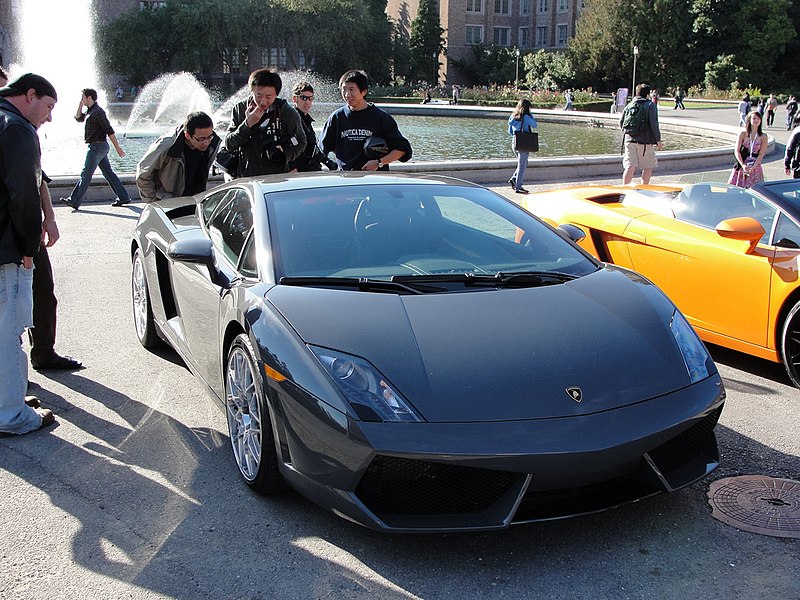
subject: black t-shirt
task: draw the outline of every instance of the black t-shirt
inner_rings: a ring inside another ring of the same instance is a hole
[[[384,138],[390,150],[401,150],[406,153],[399,161],[406,162],[412,157],[412,149],[410,143],[399,131],[396,121],[389,114],[370,103],[364,110],[353,111],[347,106],[343,106],[330,115],[323,129],[321,146],[324,154],[333,151],[339,164],[343,170],[360,170],[367,161],[363,148],[367,137],[376,136]]]
[[[190,148],[187,144],[184,150],[185,170],[185,180],[184,189],[182,195],[187,196],[193,195],[201,192],[206,189],[208,174],[208,168],[209,150],[202,151]]]

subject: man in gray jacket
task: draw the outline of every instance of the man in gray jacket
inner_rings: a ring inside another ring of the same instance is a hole
[[[38,400],[32,397],[26,399],[28,360],[21,346],[21,335],[24,329],[33,325],[33,257],[38,253],[42,234],[42,220],[40,190],[42,182],[41,155],[36,128],[49,121],[57,99],[56,91],[44,77],[28,73],[0,88],[0,435],[24,434],[44,427],[56,421],[51,410],[38,408]]]
[[[221,138],[214,132],[212,118],[203,112],[193,112],[188,115],[183,125],[179,127],[171,134],[160,138],[149,147],[137,166],[136,184],[142,200],[148,202],[179,196],[189,196],[205,191],[209,172],[221,144]]]

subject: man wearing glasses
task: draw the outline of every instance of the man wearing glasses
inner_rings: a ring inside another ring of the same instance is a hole
[[[178,127],[173,134],[161,137],[151,145],[138,164],[136,182],[142,201],[149,203],[158,200],[181,196],[189,196],[205,191],[209,172],[221,144],[221,138],[214,132],[212,118],[203,112],[193,112],[188,115],[184,124]]]

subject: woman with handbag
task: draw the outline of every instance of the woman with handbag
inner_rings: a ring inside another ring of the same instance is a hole
[[[762,132],[762,116],[754,110],[745,117],[745,130],[740,133],[734,151],[736,162],[727,183],[744,188],[748,188],[764,180],[763,168],[761,164],[767,149],[767,135]]]
[[[517,167],[509,182],[516,193],[525,194],[530,193],[523,187],[524,175],[527,165],[529,153],[538,151],[538,142],[537,123],[531,112],[531,102],[527,99],[521,99],[508,121],[508,132],[512,137],[512,147],[517,156]]]

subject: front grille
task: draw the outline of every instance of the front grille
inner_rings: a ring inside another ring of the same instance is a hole
[[[714,430],[722,410],[720,406],[687,430],[647,453],[660,472],[666,476],[674,472],[695,460],[699,456],[703,456],[717,460],[716,442]]]
[[[473,515],[486,512],[516,483],[523,479],[524,475],[500,471],[384,456],[377,456],[369,466],[355,491],[356,495],[372,512],[381,517],[388,515]]]
[[[530,490],[526,492],[513,518],[513,523],[519,523],[552,519],[601,511],[659,493],[664,490],[636,475],[647,468],[643,460],[635,474],[585,486],[542,491]]]

